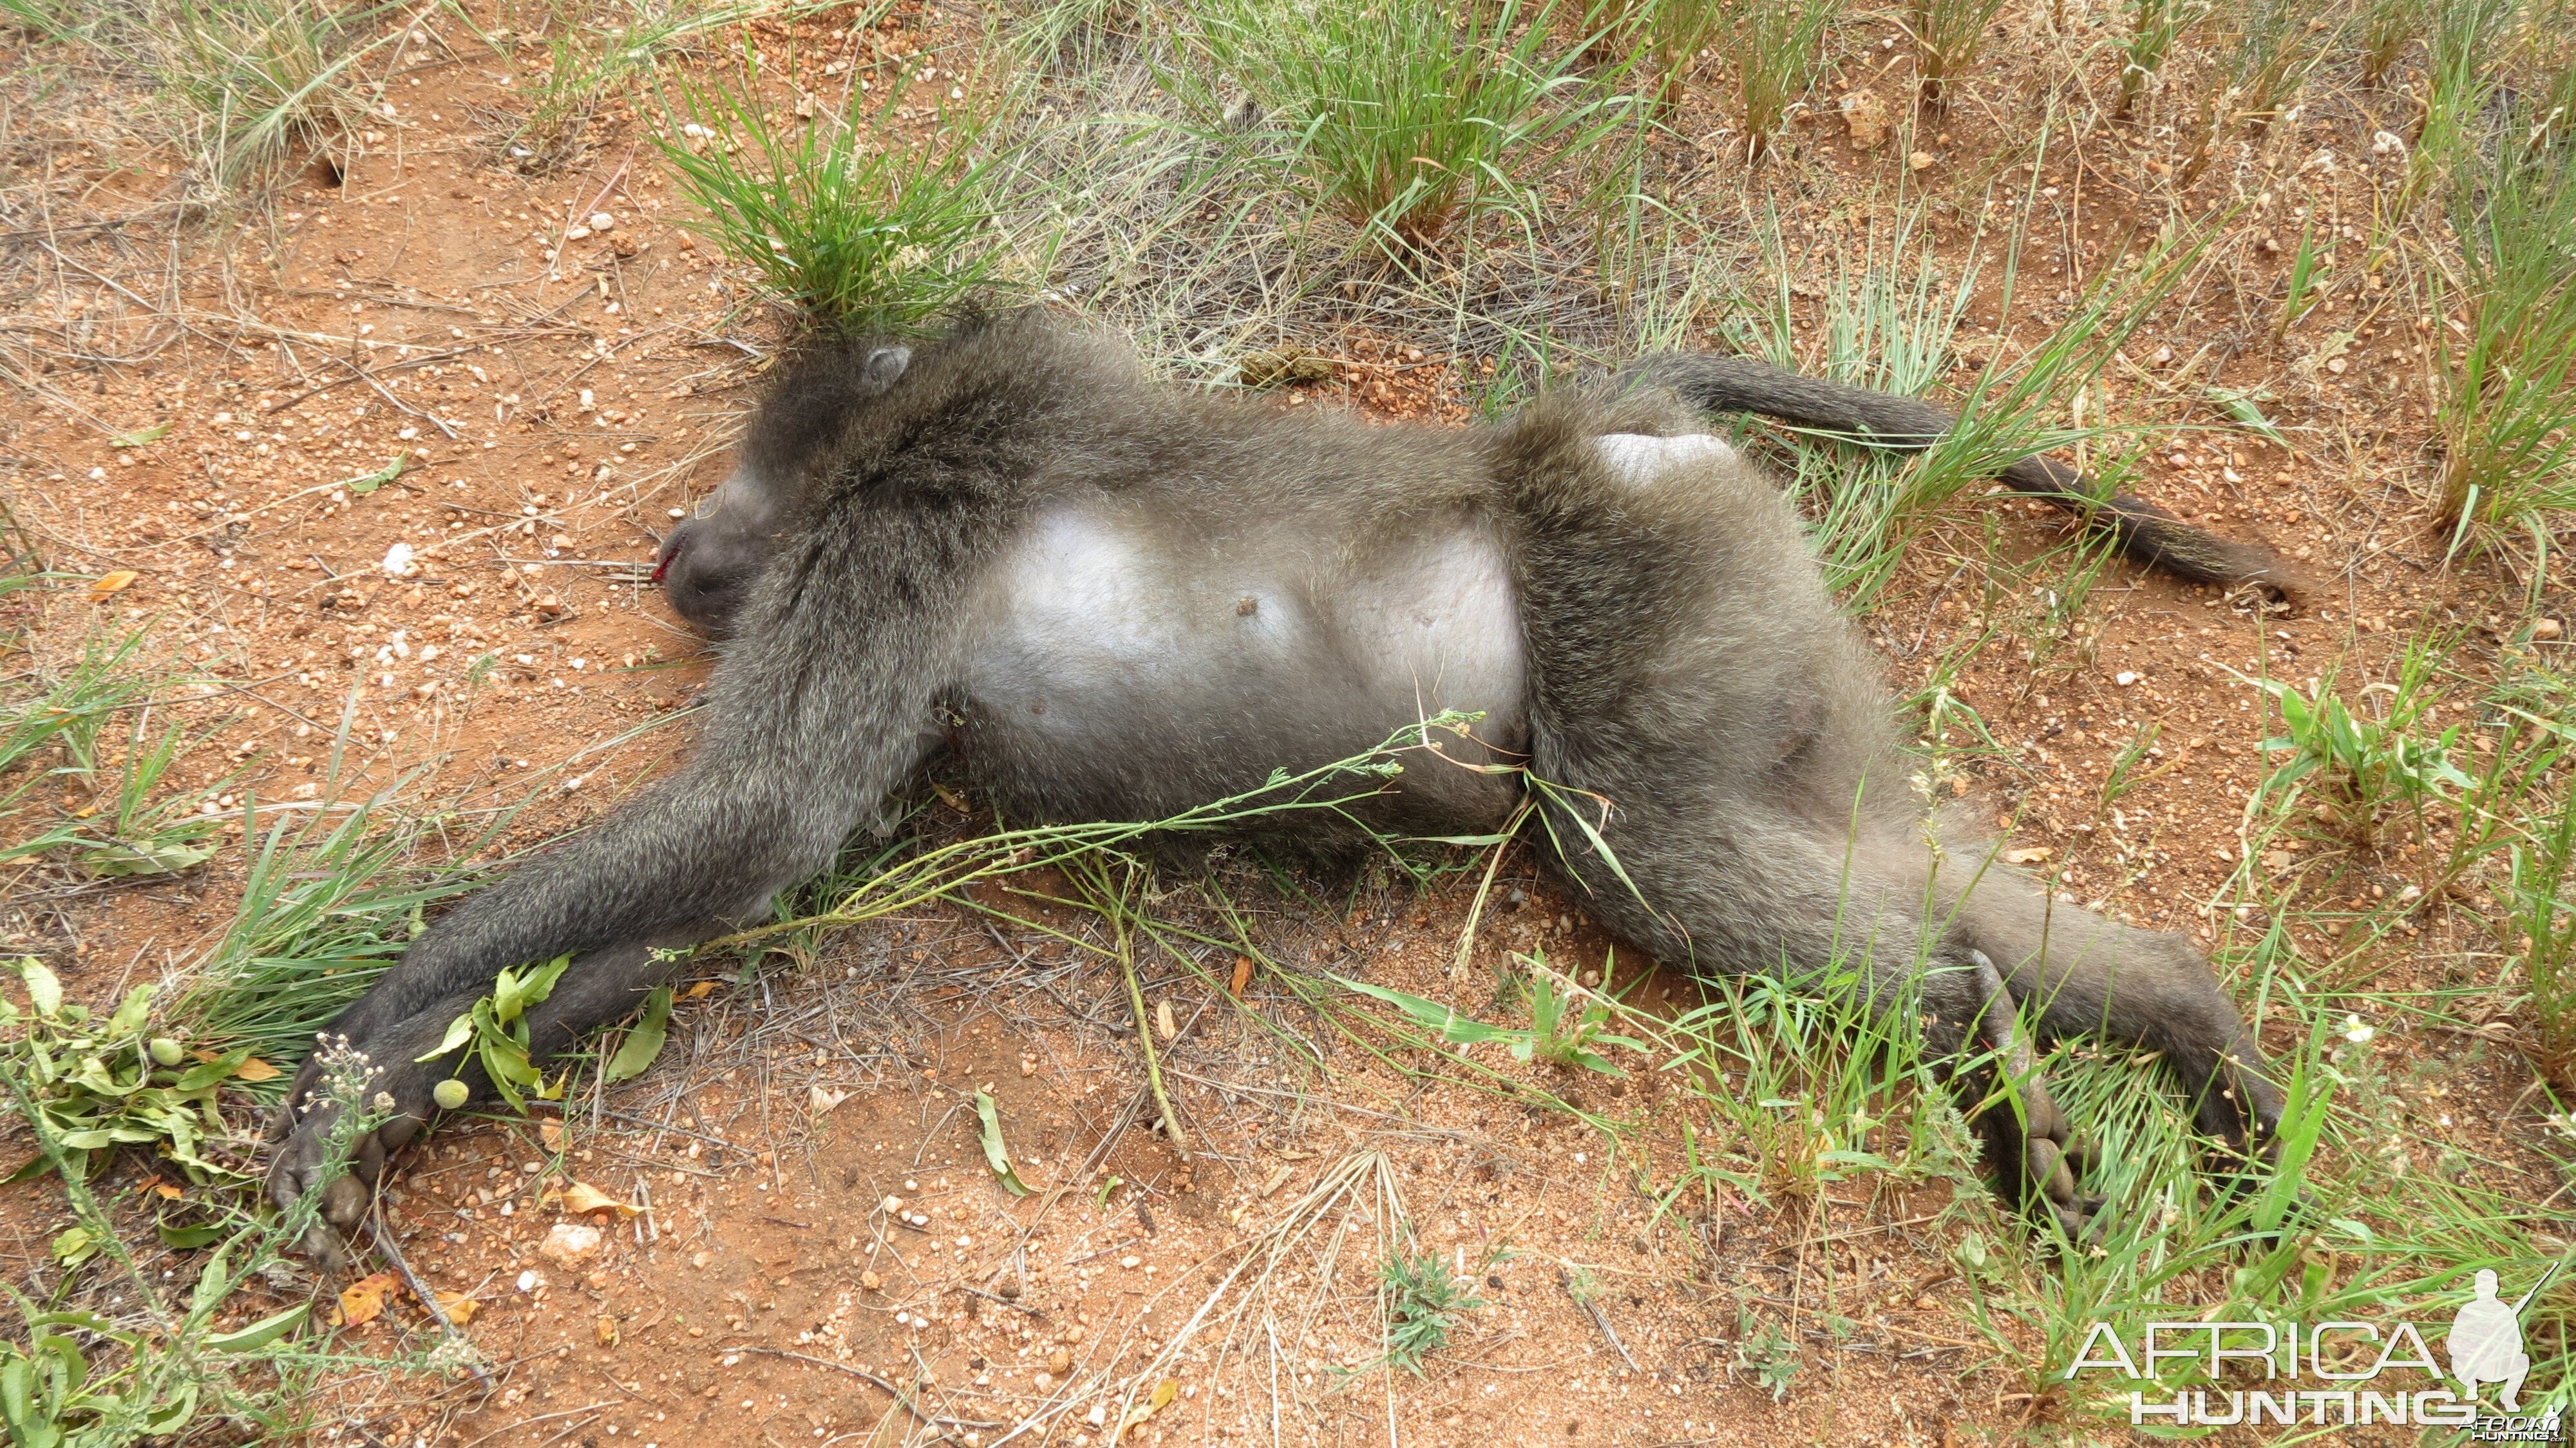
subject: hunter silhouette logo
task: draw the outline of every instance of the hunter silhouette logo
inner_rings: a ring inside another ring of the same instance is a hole
[[[2499,1403],[2507,1413],[2519,1412],[2519,1391],[2531,1365],[2523,1347],[2520,1314],[2556,1274],[2559,1264],[2553,1264],[2530,1290],[2509,1307],[2498,1299],[2498,1273],[2482,1269],[2475,1274],[2473,1298],[2456,1313],[2446,1343],[2454,1376],[2472,1399],[2478,1398],[2482,1383],[2500,1384]]]

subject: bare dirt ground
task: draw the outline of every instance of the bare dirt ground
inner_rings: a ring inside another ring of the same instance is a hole
[[[488,1379],[353,1376],[326,1385],[313,1438],[370,1445],[1101,1443],[1166,1380],[1175,1391],[1126,1442],[1946,1443],[2066,1435],[2063,1388],[2006,1366],[1970,1311],[1956,1253],[1999,1219],[1974,1189],[1887,1174],[1771,1202],[1700,1192],[1658,1213],[1684,1145],[1660,1077],[1576,1078],[1483,1055],[1478,1076],[1345,1034],[1276,973],[1330,971],[1482,1005],[1450,970],[1475,878],[1276,883],[1244,876],[1265,960],[1240,979],[1225,948],[1141,964],[1185,1132],[1157,1133],[1120,973],[1098,953],[953,908],[835,933],[744,974],[705,964],[651,1073],[547,1117],[443,1124],[386,1193],[387,1222],[493,1366]],[[496,158],[489,116],[522,106],[499,61],[453,36],[402,70],[381,130],[338,176],[308,170],[219,238],[166,202],[172,163],[110,125],[116,89],[22,97],[9,122],[7,416],[3,480],[17,521],[56,571],[136,577],[105,596],[68,585],[28,604],[29,649],[59,659],[106,631],[150,622],[153,649],[215,684],[186,710],[218,731],[180,769],[263,806],[328,810],[382,789],[477,820],[527,800],[492,854],[576,827],[669,763],[707,656],[644,582],[660,533],[710,486],[782,328],[688,235],[630,111],[604,113],[572,165],[531,176]],[[2499,606],[2497,577],[2442,567],[2419,503],[2429,323],[2362,284],[2275,340],[2228,287],[2186,295],[2125,355],[2098,404],[2160,397],[2182,373],[2268,387],[2290,450],[2241,430],[2177,432],[2137,482],[2147,496],[2302,563],[2315,587],[2287,611],[2112,567],[2065,648],[2039,667],[1990,649],[1952,685],[2024,757],[1966,761],[1958,786],[2077,897],[2224,952],[2274,923],[2218,902],[2241,861],[2263,725],[2234,673],[2378,675],[2408,636],[2451,626],[2481,668],[2560,651],[2561,636]],[[234,846],[176,878],[13,884],[0,944],[50,960],[85,999],[188,965],[230,914],[244,863]],[[2459,1031],[2386,1022],[2392,1132],[2432,1168],[2457,1139],[2537,1201],[2564,1201],[2510,1020]],[[2377,990],[2431,990],[2495,968],[2479,896],[2386,914],[2415,877],[2405,857],[2316,844],[2263,859],[2319,904],[2287,925],[2311,961],[2368,949]],[[2025,605],[1986,586],[1988,549],[2026,558],[2062,537],[2056,515],[2009,502],[1968,509],[1918,547],[1870,623],[1905,693],[1958,642]],[[2276,185],[2234,223],[2234,289],[2277,285],[2291,192],[2335,235],[2365,206],[2382,117],[2322,103],[2209,172],[2210,200],[2256,175]],[[1418,1375],[1378,1364],[1374,1271],[1399,1210],[1484,1300]],[[1913,162],[1818,118],[1761,179],[1820,253],[1867,228],[1866,198]],[[2044,178],[2088,197],[2046,263],[2072,276],[2151,217],[2170,154],[2106,129]],[[1462,366],[1411,367],[1400,335],[1323,338],[1346,368],[1292,404],[1463,419]],[[1567,969],[1601,970],[1608,947],[1516,850],[1504,864],[1471,973],[1538,941]],[[0,1250],[15,1281],[46,1280],[60,1195],[41,1181],[0,1190]],[[1962,103],[1923,148],[1937,177],[2015,122]],[[391,1357],[440,1331],[400,1293],[345,1338]],[[1007,1194],[984,1164],[972,1094],[989,1087],[1029,1196]],[[2105,773],[2147,720],[2165,732],[2116,813],[2095,810]],[[1713,108],[1678,125],[1707,139],[1692,185],[1745,185]],[[1248,1311],[1243,1264],[1288,1244]],[[1700,988],[1657,975],[1642,998],[1676,1009]],[[621,1204],[576,1216],[563,1196],[577,1182]],[[1864,52],[1835,88],[1892,85]],[[2291,1053],[2308,1024],[2273,1016],[2266,1044]],[[1293,1033],[1331,1065],[1307,1071],[1273,1032]],[[1989,337],[2045,318],[1975,312]],[[128,1197],[150,1172],[128,1162],[104,1179]],[[344,713],[353,749],[325,793]],[[1800,1363],[1776,1397],[1764,1363]]]

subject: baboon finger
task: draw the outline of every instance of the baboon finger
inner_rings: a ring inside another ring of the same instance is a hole
[[[314,1056],[308,1056],[291,1081],[288,1089],[276,1110],[271,1114],[265,1130],[266,1139],[272,1141],[283,1139],[292,1131],[300,1115],[300,1110],[319,1075],[319,1062]]]
[[[2046,1137],[2032,1136],[2026,1142],[2026,1163],[2032,1185],[2051,1202],[2063,1206],[2073,1206],[2077,1199],[2073,1177],[2056,1142]]]
[[[2070,1137],[2064,1147],[2064,1154],[2070,1168],[2079,1178],[2090,1175],[2101,1165],[2102,1157],[2099,1144],[2090,1138]]]
[[[347,1265],[348,1257],[345,1240],[341,1232],[328,1222],[316,1222],[302,1242],[303,1253],[325,1274],[337,1274]]]
[[[345,1229],[352,1227],[363,1217],[372,1194],[370,1186],[361,1182],[355,1171],[334,1178],[324,1187],[321,1204],[323,1219],[334,1227]]]

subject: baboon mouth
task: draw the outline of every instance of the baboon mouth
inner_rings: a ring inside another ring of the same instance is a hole
[[[683,545],[679,538],[673,537],[664,547],[650,576],[650,580],[657,585],[663,584],[670,567],[678,557]]]

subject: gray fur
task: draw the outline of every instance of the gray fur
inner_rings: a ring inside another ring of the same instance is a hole
[[[1485,709],[1477,746],[1611,804],[1602,836],[1639,889],[1579,849],[1561,871],[1611,930],[1664,960],[1807,979],[1865,957],[1885,1008],[1919,1002],[1937,1050],[2020,1049],[2006,995],[2051,1035],[2094,1031],[2161,1052],[2211,1132],[2249,1151],[2271,1133],[2281,1102],[2238,1015],[2185,942],[2058,906],[1918,799],[1876,662],[1821,584],[1790,508],[1756,470],[1712,444],[1657,472],[1617,465],[1604,436],[1695,434],[1698,410],[1663,385],[1567,392],[1478,429],[1390,428],[1152,386],[1123,349],[1034,313],[971,324],[889,377],[860,350],[826,353],[793,370],[754,428],[738,475],[767,480],[775,555],[744,590],[695,752],[676,776],[442,916],[332,1029],[371,1055],[404,1118],[361,1148],[364,1177],[427,1116],[438,1067],[413,1063],[504,968],[572,951],[580,957],[534,1018],[540,1055],[626,1013],[667,971],[649,949],[702,941],[760,913],[774,893],[816,870],[908,780],[945,735],[1015,817],[1151,819],[1370,748],[1398,726],[1450,704]],[[1977,1125],[2008,1188],[2081,1228],[2066,1126],[2035,1079],[1997,1092],[1971,1079]],[[1375,823],[1428,833],[1491,829],[1518,801],[1511,777],[1411,765]],[[315,1180],[322,1122],[289,1108],[273,1190],[289,1197]],[[334,1185],[333,1219],[353,1216],[360,1191]]]

